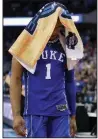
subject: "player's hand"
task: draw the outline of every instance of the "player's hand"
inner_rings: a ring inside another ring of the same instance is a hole
[[[74,116],[73,115],[70,119],[70,131],[71,137],[74,137],[77,131],[76,120]]]
[[[26,135],[26,130],[25,123],[24,119],[20,116],[16,116],[13,121],[13,128],[18,135],[25,137]]]

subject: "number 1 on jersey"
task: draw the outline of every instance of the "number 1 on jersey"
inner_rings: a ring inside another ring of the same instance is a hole
[[[46,69],[46,75],[45,79],[51,79],[51,64],[46,64],[47,71]]]

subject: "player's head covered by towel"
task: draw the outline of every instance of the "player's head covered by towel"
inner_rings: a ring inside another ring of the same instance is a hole
[[[32,73],[34,73],[34,68],[36,65],[37,61],[42,53],[48,42],[56,26],[63,25],[65,30],[65,39],[62,44],[62,46],[66,54],[67,58],[67,66],[69,70],[73,68],[77,62],[77,61],[83,57],[83,44],[81,38],[73,21],[69,12],[65,6],[59,3],[55,2],[51,2],[42,7],[38,12],[32,19],[26,27],[18,37],[14,43],[9,50],[9,51],[22,65],[24,67],[29,71]]]

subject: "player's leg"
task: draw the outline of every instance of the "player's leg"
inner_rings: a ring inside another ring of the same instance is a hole
[[[60,137],[63,138],[70,138],[70,127],[69,116],[61,116],[57,117],[52,117],[49,123],[48,130],[48,134],[49,132],[48,137],[53,138],[59,137],[60,139]]]
[[[45,137],[43,138],[47,137],[47,128],[46,127],[47,117],[43,116],[38,116],[28,115],[30,116],[26,116],[24,117],[26,125],[27,131],[27,137],[31,137],[35,138],[38,137],[36,138],[41,137]]]

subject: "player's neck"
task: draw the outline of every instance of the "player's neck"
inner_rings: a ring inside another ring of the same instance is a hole
[[[54,43],[58,41],[58,38],[54,38],[56,39],[49,40],[49,43]]]
[[[58,40],[58,36],[52,36],[49,41],[50,42],[54,42]]]

